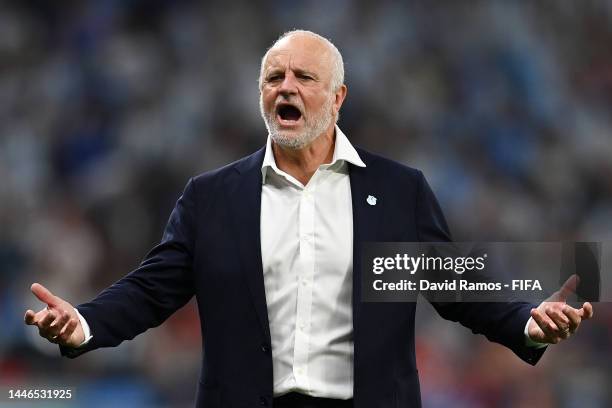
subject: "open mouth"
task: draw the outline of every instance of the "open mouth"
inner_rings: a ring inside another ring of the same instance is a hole
[[[296,107],[292,105],[288,104],[282,104],[277,107],[277,116],[282,124],[294,124],[300,120],[302,116],[301,111]]]

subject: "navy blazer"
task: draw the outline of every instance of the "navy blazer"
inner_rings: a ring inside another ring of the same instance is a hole
[[[198,176],[190,180],[171,215],[160,244],[153,249],[138,268],[101,293],[92,301],[77,307],[91,327],[93,339],[81,349],[61,349],[63,355],[74,357],[97,348],[114,346],[160,324],[195,295],[199,312],[203,345],[202,367],[197,394],[197,408],[230,408],[272,406],[273,382],[271,343],[263,278],[260,239],[261,169],[265,149],[260,151],[224,167]],[[355,408],[378,408],[420,407],[420,395],[415,356],[415,303],[361,303],[360,267],[360,245],[368,241],[449,241],[450,236],[442,211],[421,172],[357,148],[366,168],[349,165],[353,212],[354,246],[353,267],[354,403]],[[535,364],[545,350],[525,347],[524,327],[530,315],[531,303],[432,303],[438,313],[446,319],[459,322],[473,331],[508,347],[528,363]],[[379,198],[376,206],[366,205],[368,194]]]

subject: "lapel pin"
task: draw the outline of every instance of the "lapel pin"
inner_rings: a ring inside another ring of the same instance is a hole
[[[377,202],[377,198],[369,194],[366,200],[369,205],[374,206],[375,206]]]

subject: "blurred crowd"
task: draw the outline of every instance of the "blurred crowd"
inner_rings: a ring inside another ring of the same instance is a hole
[[[23,326],[24,309],[42,307],[29,292],[29,285],[36,280],[75,304],[84,302],[138,265],[143,256],[159,239],[169,214],[189,176],[232,162],[264,145],[267,132],[259,115],[257,81],[261,56],[279,34],[293,28],[310,29],[332,39],[344,56],[349,92],[338,123],[353,143],[423,170],[439,199],[457,240],[527,241],[612,240],[612,1],[486,1],[420,2],[339,0],[330,2],[117,0],[56,2],[0,0],[0,322],[0,387],[72,386],[86,406],[191,406],[198,377],[201,350],[197,312],[191,303],[163,325],[113,350],[93,352],[76,360],[59,359],[56,347],[38,338],[37,330]],[[548,351],[537,368],[528,367],[506,350],[437,317],[427,303],[420,308],[417,352],[425,407],[612,407],[612,306],[601,303],[595,309],[596,320],[585,325],[575,338]]]

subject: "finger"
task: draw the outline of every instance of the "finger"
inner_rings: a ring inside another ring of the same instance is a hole
[[[38,326],[47,316],[50,312],[49,308],[44,308],[38,312],[34,313],[33,317],[30,317],[33,312],[33,311],[29,310],[26,312],[26,316],[23,318],[26,319],[26,318],[31,322],[30,324]]]
[[[69,313],[65,311],[61,311],[56,319],[51,325],[55,327],[56,326],[60,326],[60,330],[68,321],[70,317]]]
[[[66,324],[70,318],[70,315],[66,312],[64,311],[51,323],[49,327],[48,334],[52,336],[57,336]]]
[[[570,335],[570,323],[569,318],[564,315],[558,307],[552,306],[546,306],[545,311],[546,315],[554,322],[557,327],[556,335],[566,340]]]
[[[585,320],[589,319],[593,317],[593,307],[591,303],[589,302],[585,302],[582,307],[582,308],[578,310],[578,313],[583,320]]]
[[[40,318],[38,324],[39,328],[42,328],[47,329],[56,318],[57,316],[56,312],[50,310],[41,320]]]
[[[574,294],[579,283],[579,278],[577,274],[571,275],[557,292],[557,299],[560,301],[566,301],[568,297]]]
[[[35,312],[29,309],[28,309],[25,314],[24,317],[24,322],[28,325],[35,325],[36,319],[35,321],[35,316],[36,316]]]
[[[545,337],[544,341],[556,344],[560,340],[555,334],[557,328],[551,320],[543,313],[536,309],[532,309],[531,314],[534,320],[540,328],[544,333]]]
[[[32,293],[41,301],[52,307],[57,305],[59,299],[54,295],[46,288],[38,283],[34,283],[31,287]]]
[[[76,328],[78,324],[77,319],[71,318],[62,330],[58,335],[57,339],[61,344],[65,344],[71,336]]]
[[[46,308],[48,307],[45,307],[35,314],[35,316],[34,320],[36,325],[43,321],[42,320],[46,318],[50,312],[50,309]]]
[[[567,318],[571,321],[569,326],[571,333],[575,332],[580,324],[581,320],[580,311],[568,305],[564,305],[563,312]]]
[[[39,327],[39,334],[43,337],[48,338],[49,327],[56,317],[56,315],[53,311],[49,311],[44,318],[37,323],[38,329]]]

